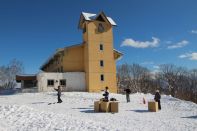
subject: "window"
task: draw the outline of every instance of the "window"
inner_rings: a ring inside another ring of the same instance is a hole
[[[84,34],[86,31],[86,26],[84,26],[83,31]]]
[[[47,80],[47,86],[54,86],[54,80]]]
[[[61,79],[60,82],[61,87],[62,86],[66,86],[66,80],[65,79]]]
[[[104,61],[102,60],[100,60],[100,66],[103,67],[104,65]]]
[[[98,32],[102,33],[103,31],[104,33],[104,28],[102,24],[100,23],[99,22],[98,28]]]
[[[103,50],[103,44],[100,44],[100,50]]]
[[[100,76],[100,80],[103,81],[104,81],[104,75],[102,73]]]

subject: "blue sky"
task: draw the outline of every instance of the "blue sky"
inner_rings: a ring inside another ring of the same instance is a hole
[[[197,67],[197,0],[0,0],[0,65],[6,65],[11,59],[15,58],[22,61],[24,64],[26,73],[37,73],[39,68],[50,55],[58,48],[81,43],[82,41],[82,31],[77,28],[80,14],[83,10],[84,12],[97,13],[103,10],[107,16],[112,17],[118,26],[114,28],[114,48],[124,53],[123,58],[116,64],[129,63],[138,63],[153,70],[157,68],[158,65],[166,63],[170,63],[189,68],[189,69]]]

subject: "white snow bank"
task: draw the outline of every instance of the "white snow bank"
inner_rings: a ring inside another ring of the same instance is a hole
[[[153,96],[150,94],[145,95],[138,93],[131,95],[131,103],[126,103],[125,95],[115,94],[110,94],[110,97],[114,97],[120,101],[119,109],[119,113],[114,114],[108,113],[94,113],[93,109],[93,105],[94,101],[100,99],[102,96],[102,94],[96,93],[72,92],[67,92],[62,95],[63,103],[59,104],[54,104],[48,105],[48,103],[55,102],[57,98],[56,93],[32,93],[21,94],[6,96],[0,96],[0,131],[13,131],[17,130],[21,131],[32,130],[38,131],[37,130],[47,131],[58,130],[84,131],[90,130],[103,131],[108,130],[117,131],[153,131],[157,130],[164,131],[187,131],[185,130],[196,131],[197,129],[197,104],[191,102],[179,100],[172,97],[166,96],[162,96],[161,102],[162,110],[158,112],[147,112],[147,105],[142,104],[142,100],[144,96],[148,100],[152,100]]]

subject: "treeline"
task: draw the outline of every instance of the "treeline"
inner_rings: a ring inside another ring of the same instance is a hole
[[[10,61],[8,65],[0,66],[0,89],[10,89],[15,87],[16,86],[16,82],[15,78],[17,74],[20,74],[24,72],[24,67],[22,62],[15,59],[14,59]]]
[[[174,97],[186,100],[192,101],[196,103],[197,103],[197,69],[195,69],[189,70],[183,67],[178,66],[171,64],[164,64],[159,66],[158,70],[154,72],[138,64],[130,64],[132,65],[127,64],[123,64],[119,66],[118,65],[117,70],[119,92],[122,93],[125,88],[130,88],[132,92],[133,93],[137,92],[150,93],[154,94],[156,89],[159,89],[161,93],[169,95],[171,95]]]

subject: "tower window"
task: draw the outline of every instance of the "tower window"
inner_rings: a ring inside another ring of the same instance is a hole
[[[84,28],[83,31],[84,34],[86,32],[86,28]]]
[[[86,31],[86,26],[84,26],[83,31],[84,34]]]
[[[104,61],[102,60],[100,60],[100,66],[103,67],[104,65]]]
[[[102,73],[100,76],[100,80],[103,81],[104,81],[104,75]]]
[[[103,44],[100,44],[100,50],[103,50]]]
[[[102,24],[100,23],[99,22],[98,28],[98,32],[102,33],[103,31],[104,33],[104,28]]]

